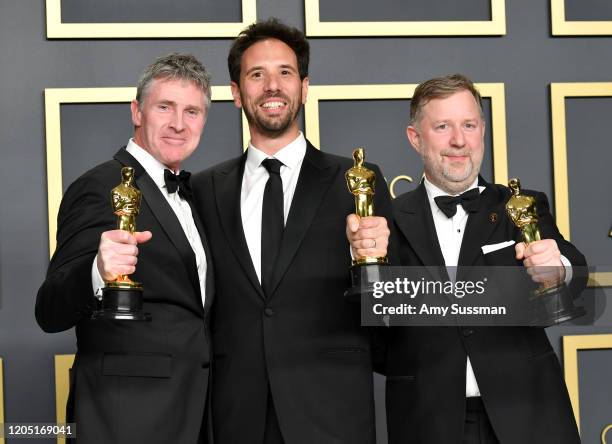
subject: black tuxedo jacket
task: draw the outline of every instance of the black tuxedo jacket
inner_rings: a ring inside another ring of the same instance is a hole
[[[375,442],[371,347],[368,330],[360,327],[360,306],[346,300],[343,294],[349,285],[350,250],[345,231],[345,217],[355,211],[354,197],[348,191],[344,175],[353,164],[352,160],[321,152],[308,143],[285,229],[270,296],[266,299],[257,277],[246,242],[241,219],[240,195],[246,154],[201,173],[193,181],[196,204],[203,220],[215,263],[216,296],[211,325],[214,350],[212,405],[215,441],[222,443],[261,443],[263,438],[268,390],[272,395],[281,431],[286,443],[358,444]],[[391,216],[391,203],[385,182],[378,168],[370,165],[377,175],[375,202],[377,215]]]
[[[578,433],[558,360],[542,328],[520,327],[395,327],[388,330],[386,402],[389,439],[389,444],[414,444],[462,443],[465,410],[466,356],[470,358],[484,404],[496,434],[502,444],[548,444],[579,443]],[[520,233],[506,215],[505,206],[511,194],[507,187],[489,184],[480,179],[480,185],[484,185],[479,212],[469,214],[460,251],[459,266],[504,266],[521,264],[515,258],[514,245],[484,255],[481,246],[512,240],[521,242]],[[425,187],[422,183],[418,188],[397,198],[393,203],[399,258],[402,265],[427,266],[445,265],[438,241]],[[545,194],[523,191],[536,197],[540,229],[543,237],[556,240],[563,255],[575,266],[586,266],[584,258],[573,245],[563,239],[555,224]],[[571,283],[575,292],[586,285],[585,278],[577,277]]]
[[[57,249],[51,261],[47,276],[38,293],[36,305],[36,319],[46,332],[63,331],[75,326],[77,345],[76,360],[71,372],[70,396],[67,408],[68,420],[77,423],[79,443],[179,443],[192,444],[198,441],[205,414],[209,368],[209,343],[207,329],[207,313],[214,294],[212,264],[203,230],[199,230],[207,256],[206,307],[202,306],[195,256],[176,216],[158,188],[139,163],[123,148],[111,160],[87,172],[70,186],[63,197],[58,217]],[[150,230],[154,235],[149,242],[139,246],[137,270],[131,278],[144,284],[144,310],[152,314],[152,322],[89,320],[97,301],[93,296],[91,270],[102,232],[116,228],[116,220],[110,204],[110,192],[121,180],[120,170],[124,165],[135,168],[135,185],[142,193],[141,210],[136,222],[138,231]]]

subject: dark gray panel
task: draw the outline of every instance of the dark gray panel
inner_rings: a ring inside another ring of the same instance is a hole
[[[567,154],[568,164],[568,182],[570,205],[570,225],[572,241],[582,249],[590,265],[601,267],[603,271],[612,271],[612,238],[607,237],[612,221],[612,199],[608,193],[612,188],[612,149],[609,138],[610,118],[612,114],[612,98],[571,98],[566,100]]]
[[[60,114],[62,129],[62,181],[64,191],[77,178],[86,171],[101,163],[111,159],[121,146],[125,146],[133,133],[129,104],[67,104],[61,105]]]
[[[356,2],[352,0],[319,0],[320,16],[320,21],[438,21],[461,20],[491,20],[490,0],[464,0],[451,2],[443,0],[379,0],[375,2]]]
[[[208,0],[174,0],[170,2],[163,0],[148,0],[144,3],[140,0],[61,0],[62,12],[62,21],[68,23],[84,23],[161,22],[241,22],[241,0],[228,0],[224,1]]]
[[[399,181],[395,187],[395,194],[399,195],[414,188],[419,182],[423,171],[421,158],[409,143],[405,131],[409,116],[410,100],[350,100],[346,101],[321,101],[319,105],[321,149],[350,158],[353,148],[362,147],[366,148],[366,160],[379,165],[389,184],[397,175],[407,175],[413,178],[413,182]],[[486,180],[491,180],[492,176],[491,135],[489,130],[485,136],[485,157],[483,161],[482,173]],[[483,106],[488,128],[490,128],[490,100],[483,100]]]
[[[48,263],[47,206],[43,90],[52,87],[113,87],[134,85],[142,69],[156,57],[174,51],[191,52],[203,61],[211,72],[215,85],[229,85],[226,62],[231,39],[83,40],[46,40],[44,1],[0,1],[0,187],[0,281],[0,354],[4,360],[5,392],[5,415],[7,421],[53,421],[55,417],[53,354],[74,352],[74,335],[72,331],[50,335],[41,332],[33,317],[34,300]],[[506,2],[507,35],[501,37],[337,38],[311,39],[311,83],[320,85],[339,84],[417,83],[431,77],[454,72],[463,72],[478,82],[501,82],[505,83],[510,176],[519,176],[527,187],[544,191],[552,198],[552,156],[549,84],[553,82],[609,81],[612,68],[610,37],[555,38],[550,35],[550,1],[513,0]],[[258,0],[258,17],[276,16],[293,25],[304,28],[304,0]],[[213,112],[197,155],[205,155],[208,149],[235,147],[238,136],[239,117],[232,117],[231,104],[223,105],[231,130],[226,136],[220,126],[217,138],[212,138]],[[594,327],[561,326],[547,329],[556,351],[560,353],[561,335],[612,333],[610,317],[606,322]],[[321,0],[330,9],[328,15],[347,18],[353,7],[374,13],[366,0],[355,0],[348,10],[332,0]],[[568,19],[580,19],[571,6],[593,4],[593,0],[566,0]],[[580,131],[592,116],[590,104],[583,115],[578,114],[571,127]],[[601,424],[590,424],[583,421],[583,431],[596,443]],[[376,384],[377,418],[382,416],[383,397],[382,384]],[[597,391],[592,374],[588,372],[580,391]],[[336,145],[325,132],[322,136],[323,149],[333,149]],[[578,180],[591,183],[590,170],[578,171]],[[384,427],[379,420],[377,429],[380,444],[386,442]],[[609,367],[593,368],[601,378],[609,377]],[[597,18],[611,19],[612,15],[598,6]],[[610,145],[605,143],[596,152],[598,161]],[[612,287],[596,290],[611,297]],[[582,224],[572,216],[572,231]],[[602,202],[605,206],[605,188],[599,187]],[[411,152],[407,142],[397,152]],[[231,0],[231,7],[239,8],[239,0]],[[390,168],[385,159],[379,160],[384,169]],[[447,8],[463,2],[448,1]],[[237,13],[229,18],[232,22],[240,19]],[[432,4],[444,4],[443,0],[435,0]],[[22,440],[23,444],[40,440]],[[579,7],[583,12],[594,8]],[[228,158],[240,153],[238,148]],[[220,10],[213,17],[221,18]],[[386,109],[390,102],[380,104]],[[603,406],[611,411],[609,402]],[[571,212],[575,214],[573,198]]]
[[[565,0],[565,10],[566,20],[573,21],[605,21],[612,20],[612,3],[608,0]]]
[[[578,356],[581,429],[582,443],[595,443],[600,442],[600,434],[603,428],[612,423],[610,404],[612,397],[612,385],[609,380],[612,373],[612,349],[603,349],[601,350],[588,350],[580,351]],[[608,432],[608,443],[612,437],[612,434]]]

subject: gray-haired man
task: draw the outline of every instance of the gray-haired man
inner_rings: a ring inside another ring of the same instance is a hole
[[[77,423],[78,443],[187,443],[206,442],[206,430],[209,353],[207,334],[208,313],[212,298],[212,270],[205,236],[195,212],[191,211],[186,174],[178,176],[181,163],[197,148],[210,104],[210,81],[205,68],[191,55],[171,54],[154,61],[144,72],[138,85],[137,97],[131,104],[134,137],[111,160],[85,173],[68,188],[63,198],[58,217],[57,249],[51,261],[46,279],[39,291],[36,306],[37,321],[46,332],[57,332],[76,327],[77,352],[72,374],[66,420]],[[91,314],[98,302],[96,296],[104,282],[132,273],[133,280],[144,283],[144,310],[152,315],[152,322],[91,320]],[[126,166],[134,167],[134,185],[143,193],[136,234],[115,230],[116,219],[111,210],[109,192],[121,180],[121,169]]]

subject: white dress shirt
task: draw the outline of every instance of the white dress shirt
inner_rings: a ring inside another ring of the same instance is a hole
[[[449,269],[447,268],[450,279],[454,281],[456,277],[456,269],[458,262],[462,240],[468,218],[468,214],[461,205],[457,205],[457,212],[453,217],[449,218],[440,210],[434,200],[435,197],[447,195],[449,194],[428,181],[425,176],[424,183],[430,205],[436,231],[442,254],[444,258],[446,267],[453,267]],[[466,397],[480,396],[480,392],[476,380],[469,357],[467,357],[466,370]],[[477,187],[477,179],[465,191],[472,189]],[[485,187],[480,186],[478,191],[482,192]]]
[[[273,156],[269,156],[256,147],[249,143],[242,182],[240,206],[244,234],[254,267],[258,277],[261,283],[261,227],[263,198],[265,188],[269,175],[266,169],[261,163],[267,158],[274,158],[282,162],[280,173],[283,189],[284,215],[284,222],[286,223],[307,146],[306,141],[301,131],[295,140],[277,152]]]
[[[199,233],[196,227],[190,207],[187,201],[180,197],[178,192],[172,193],[168,193],[165,183],[164,174],[166,167],[146,151],[135,143],[131,138],[126,149],[138,162],[155,183],[164,197],[168,202],[176,216],[184,232],[195,255],[203,306],[205,301],[205,290],[207,263],[205,253]],[[97,268],[97,255],[93,262],[92,271],[92,284],[95,295],[101,296],[100,290],[104,286],[104,282]],[[153,232],[153,237],[157,234]]]

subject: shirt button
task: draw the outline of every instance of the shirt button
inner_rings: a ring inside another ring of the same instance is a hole
[[[470,329],[464,329],[463,328],[462,333],[464,337],[468,337],[471,336],[474,332],[474,330]]]
[[[268,307],[267,306],[264,310],[264,312],[267,317],[271,317],[275,314],[274,310]]]

